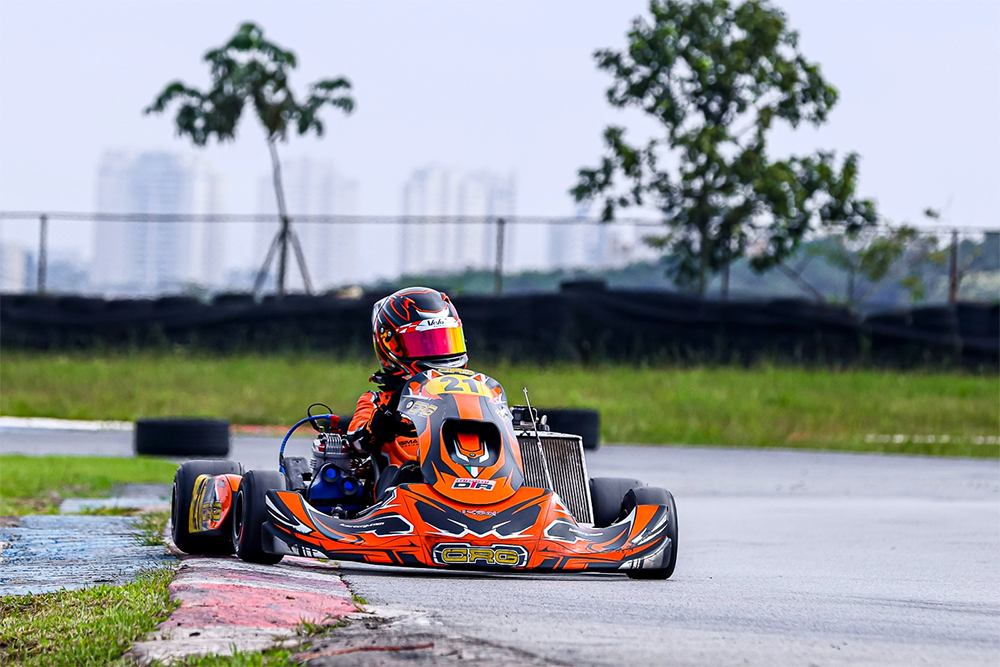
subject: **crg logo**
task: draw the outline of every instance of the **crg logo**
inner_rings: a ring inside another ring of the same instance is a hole
[[[483,479],[483,480],[471,478],[456,478],[452,485],[452,489],[477,490],[492,491],[495,486],[495,481]]]
[[[513,567],[522,567],[527,564],[528,552],[524,547],[516,545],[499,545],[476,547],[467,544],[460,543],[456,544],[437,544],[432,551],[432,559],[435,564],[444,565],[467,565]]]

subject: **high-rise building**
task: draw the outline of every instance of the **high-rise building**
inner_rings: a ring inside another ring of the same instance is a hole
[[[191,284],[214,287],[221,281],[224,228],[212,223],[134,221],[97,222],[95,226],[95,254],[92,274],[96,285],[107,292],[145,294],[175,291]],[[103,213],[172,214],[202,214],[218,212],[218,179],[203,161],[196,157],[157,152],[139,153],[109,152],[103,158],[98,170],[97,211]]]
[[[28,272],[30,263],[30,253],[19,244],[3,242],[0,246],[0,291],[10,293],[21,293],[27,290],[28,283]]]
[[[505,178],[487,171],[467,172],[434,166],[416,170],[403,186],[403,226],[401,234],[400,271],[405,274],[451,273],[492,266],[496,253],[495,231],[497,218],[512,215],[515,209],[516,193],[513,174]]]
[[[364,266],[358,256],[359,226],[347,220],[342,224],[296,222],[294,217],[304,215],[354,216],[358,213],[358,182],[345,177],[336,170],[332,162],[300,158],[283,163],[281,172],[286,205],[305,257],[308,274],[315,290],[321,290],[357,282],[364,273]],[[260,178],[258,190],[258,209],[260,213],[275,214],[275,223],[258,224],[255,245],[261,263],[278,231],[276,198],[272,175]],[[301,285],[293,250],[289,248],[288,275],[291,286]],[[277,269],[277,261],[273,261],[271,276]]]

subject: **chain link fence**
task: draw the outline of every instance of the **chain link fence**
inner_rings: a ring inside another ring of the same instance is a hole
[[[281,221],[273,215],[221,215],[0,212],[0,264],[4,293],[42,292],[130,298],[183,294],[204,299],[235,293],[312,292],[353,296],[419,282],[465,294],[513,294],[554,292],[565,282],[601,281],[614,290],[678,290],[670,275],[671,249],[654,249],[646,239],[663,235],[667,228],[655,220],[621,220],[606,224],[589,218],[448,216],[293,216]],[[800,299],[845,305],[859,312],[959,301],[996,302],[1000,296],[1000,229],[937,226],[881,226],[850,236],[829,228],[809,233],[793,256],[762,274],[751,269],[751,259],[766,247],[766,230],[753,231],[746,241],[746,254],[715,274],[705,294],[709,299]]]

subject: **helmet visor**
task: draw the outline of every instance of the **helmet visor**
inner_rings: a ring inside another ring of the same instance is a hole
[[[456,355],[465,353],[466,349],[461,321],[451,317],[424,321],[398,334],[399,356],[407,359]]]

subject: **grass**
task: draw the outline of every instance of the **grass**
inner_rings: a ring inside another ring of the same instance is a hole
[[[35,666],[63,666],[82,667],[132,664],[121,657],[133,642],[141,638],[172,611],[174,605],[170,603],[167,587],[173,576],[172,569],[165,568],[143,572],[134,582],[119,586],[104,585],[80,590],[0,598],[0,664]]]
[[[59,502],[65,497],[107,497],[116,485],[127,483],[170,483],[177,466],[171,462],[154,458],[73,457],[53,456],[37,457],[17,455],[0,455],[0,515],[22,514],[57,513]]]
[[[139,544],[143,546],[168,546],[163,538],[166,526],[170,518],[170,511],[163,511],[145,512],[139,515],[135,523],[135,528],[139,531],[136,537]]]
[[[797,447],[997,457],[1000,453],[1000,377],[956,372],[895,372],[883,370],[839,370],[762,366],[751,368],[730,367],[527,365],[499,363],[473,365],[498,379],[508,390],[511,403],[521,403],[521,387],[528,386],[534,405],[598,408],[602,415],[602,437],[607,442],[700,444],[756,447]],[[304,416],[305,408],[314,401],[327,402],[337,413],[350,413],[359,394],[371,387],[367,380],[375,363],[320,355],[240,355],[211,357],[179,351],[175,353],[112,353],[102,356],[5,352],[3,362],[3,391],[0,395],[0,415],[128,420],[146,416],[198,416],[227,418],[238,424],[289,424]]]

